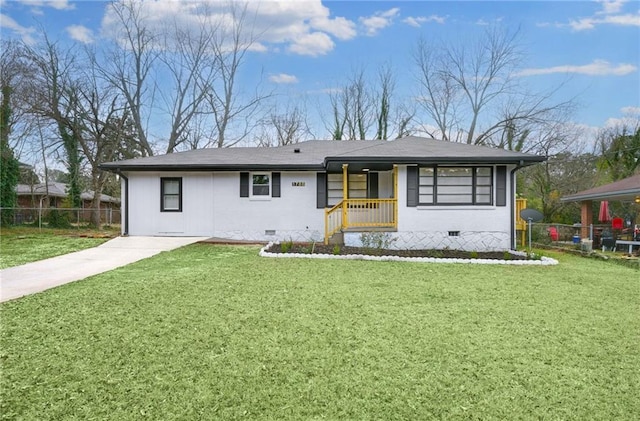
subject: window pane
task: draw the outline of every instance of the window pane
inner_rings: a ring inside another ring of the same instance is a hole
[[[419,184],[422,185],[433,185],[434,181],[433,177],[424,176],[420,176]]]
[[[165,195],[163,199],[164,199],[164,210],[178,210],[179,208],[179,196],[175,195]]]
[[[167,194],[179,194],[179,181],[177,180],[163,180],[164,184],[164,193]]]
[[[433,202],[433,195],[429,194],[420,194],[419,197],[419,203],[426,204],[432,204]]]
[[[433,194],[433,186],[420,186],[419,189],[419,193],[420,195],[427,194]]]
[[[490,204],[491,202],[491,195],[478,194],[477,196],[476,194],[476,203],[481,204]]]
[[[265,174],[254,174],[253,177],[253,184],[256,185],[268,185],[269,183],[269,176]]]
[[[472,177],[472,168],[465,167],[461,167],[449,168],[443,167],[445,168],[438,168],[438,177]]]
[[[483,168],[477,168],[476,171],[477,171],[476,173],[479,178],[481,176],[486,177],[490,177],[491,175],[491,168],[485,167],[481,167]]]
[[[450,203],[463,204],[467,204],[471,203],[471,196],[465,195],[444,195],[438,194],[438,203]]]
[[[491,193],[491,187],[489,186],[480,186],[476,188],[476,194],[490,195]]]
[[[434,172],[433,168],[420,168],[419,171],[420,177],[426,176],[427,177],[433,177]]]
[[[269,185],[254,185],[253,188],[253,195],[256,196],[264,195],[268,196],[269,194]]]
[[[438,196],[445,194],[468,194],[468,201],[471,202],[472,192],[472,186],[441,186],[441,184],[438,188]]]

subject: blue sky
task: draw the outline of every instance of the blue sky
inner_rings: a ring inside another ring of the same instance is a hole
[[[400,1],[308,1],[299,2],[253,1],[261,36],[249,58],[243,77],[249,85],[262,77],[266,86],[281,94],[281,98],[304,97],[312,108],[327,91],[341,84],[354,67],[364,68],[373,75],[380,64],[391,64],[397,77],[398,93],[406,100],[415,89],[414,70],[411,55],[419,38],[437,42],[456,42],[473,39],[491,24],[513,29],[520,28],[522,48],[526,54],[518,77],[535,91],[547,91],[562,86],[554,95],[560,101],[576,97],[579,105],[571,120],[588,128],[600,128],[640,111],[640,2],[636,1],[465,1]],[[79,43],[99,43],[110,37],[107,2],[59,0],[0,0],[2,39],[19,38],[33,44],[40,40],[39,27],[43,27],[51,39]],[[148,1],[150,14],[187,17],[194,2]]]

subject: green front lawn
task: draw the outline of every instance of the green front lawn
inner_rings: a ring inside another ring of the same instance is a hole
[[[44,228],[40,230],[33,227],[19,227],[7,228],[3,227],[0,233],[0,269],[16,266],[101,245],[110,238],[98,238],[96,237],[117,236],[118,232],[108,231],[76,230],[61,230]]]
[[[258,258],[256,248],[197,244],[154,257],[120,269],[2,305],[0,411],[4,419],[196,420],[203,419],[310,420],[534,419],[615,420],[637,419],[640,409],[640,285],[636,270],[579,257],[555,255],[562,262],[556,267],[527,267]]]

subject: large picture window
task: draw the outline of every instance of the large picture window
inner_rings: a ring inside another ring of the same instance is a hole
[[[453,167],[435,166],[433,167],[420,167],[418,175],[418,204],[423,205],[492,205],[493,180],[491,167]]]
[[[182,212],[182,178],[161,178],[161,212]]]

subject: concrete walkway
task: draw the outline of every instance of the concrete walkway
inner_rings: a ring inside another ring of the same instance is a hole
[[[42,291],[108,271],[152,256],[164,251],[169,251],[190,244],[207,239],[207,237],[117,237],[97,247],[19,266],[5,269],[0,271],[0,302],[6,301]]]

